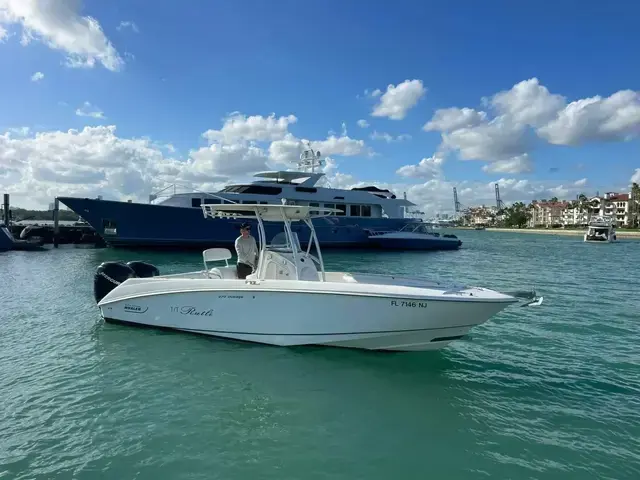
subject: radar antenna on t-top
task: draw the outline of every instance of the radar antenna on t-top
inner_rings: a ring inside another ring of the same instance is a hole
[[[311,167],[311,173],[315,173],[315,168],[320,167],[324,164],[324,160],[320,159],[321,155],[320,151],[314,152],[311,146],[310,142],[307,142],[307,148],[300,155],[300,161],[298,164],[299,168],[303,169]]]

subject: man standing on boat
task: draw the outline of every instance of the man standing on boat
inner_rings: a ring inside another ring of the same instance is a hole
[[[257,245],[254,237],[250,235],[251,226],[247,223],[243,223],[240,228],[241,235],[235,240],[235,247],[237,255],[237,273],[239,279],[245,279],[247,275],[251,274],[254,270],[257,262],[258,252]]]

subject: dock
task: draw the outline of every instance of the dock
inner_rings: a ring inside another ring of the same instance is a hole
[[[2,214],[2,221],[16,242],[27,242],[33,245],[52,245],[55,249],[60,245],[91,245],[97,247],[106,247],[104,240],[87,222],[60,222],[59,217],[59,201],[55,199],[51,220],[27,220],[16,221],[13,217],[13,212],[10,206],[10,194],[4,194]]]

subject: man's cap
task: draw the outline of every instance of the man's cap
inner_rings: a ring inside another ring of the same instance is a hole
[[[251,225],[250,224],[245,222],[241,224],[240,229],[250,229],[251,227]]]

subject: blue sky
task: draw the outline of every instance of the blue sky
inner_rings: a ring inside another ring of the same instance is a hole
[[[527,200],[557,192],[573,197],[578,190],[599,191],[626,188],[640,164],[640,111],[637,19],[640,5],[633,2],[557,1],[550,6],[503,1],[469,1],[447,2],[396,1],[385,4],[361,1],[221,1],[63,0],[49,11],[44,0],[0,0],[0,130],[9,140],[0,145],[0,185],[28,203],[40,203],[55,193],[134,195],[119,183],[125,177],[144,190],[156,187],[156,165],[165,161],[195,163],[181,178],[211,186],[245,176],[259,161],[247,160],[247,171],[226,168],[221,162],[236,162],[232,156],[221,158],[202,133],[221,129],[228,115],[294,117],[283,133],[266,139],[225,137],[226,146],[250,142],[268,156],[270,143],[284,137],[324,142],[330,134],[364,143],[329,147],[335,168],[328,172],[337,184],[376,182],[412,189],[421,202],[443,209],[452,184],[468,187],[469,203],[476,200],[474,189],[501,179],[510,198]],[[373,114],[388,89],[413,80],[422,84],[410,92],[420,97],[401,106],[401,118]],[[114,138],[106,138],[104,147],[79,145],[77,137],[52,139],[52,132],[115,125]],[[142,146],[124,143],[129,154],[149,156],[132,172],[121,154],[113,161],[113,144],[148,137],[151,145],[172,144],[176,151],[158,147],[162,160]],[[450,112],[458,118],[423,129],[440,109],[472,109],[473,123],[460,123],[461,110]],[[600,96],[589,109],[566,110],[568,103]],[[68,66],[67,57],[74,54],[84,62],[93,55],[97,58],[91,67]],[[87,166],[72,152],[96,147]],[[70,149],[59,163],[43,164],[57,155],[51,149]],[[501,92],[513,92],[499,107],[491,100]],[[97,117],[77,115],[87,101],[85,112],[104,112]],[[99,30],[86,30],[88,16],[96,20]],[[417,166],[422,159],[429,159],[422,167],[397,173],[404,166]],[[382,139],[403,135],[412,138],[389,142]],[[50,132],[48,138],[36,140],[35,132]],[[428,192],[435,190],[442,200],[431,201]],[[110,68],[114,55],[120,59],[120,68]],[[37,81],[30,80],[36,71],[45,75]],[[356,121],[365,119],[369,126],[362,129]],[[501,124],[485,128],[497,116]],[[32,40],[21,43],[25,30]],[[627,94],[605,100],[621,90]],[[511,88],[525,81],[516,93]]]

